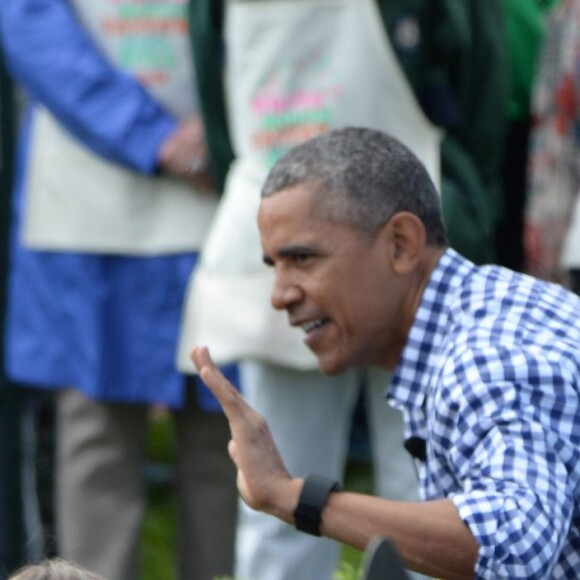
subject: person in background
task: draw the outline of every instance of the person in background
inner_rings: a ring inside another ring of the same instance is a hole
[[[353,411],[361,385],[365,390],[377,494],[409,500],[416,497],[416,478],[409,455],[404,449],[400,412],[381,404],[391,376],[383,369],[351,369],[339,376],[322,376],[298,329],[289,329],[283,316],[266,306],[273,275],[262,265],[258,230],[255,224],[261,183],[272,164],[289,148],[334,127],[352,124],[386,130],[398,137],[421,158],[441,190],[445,216],[453,245],[478,262],[493,260],[494,231],[498,215],[499,177],[506,82],[502,6],[498,1],[440,1],[252,2],[207,0],[190,4],[190,26],[208,145],[216,182],[225,182],[225,192],[192,284],[181,338],[180,369],[195,372],[188,355],[191,344],[212,344],[212,355],[221,363],[240,360],[243,395],[271,423],[274,437],[289,468],[300,476],[318,468],[340,480],[343,475]],[[258,580],[317,580],[330,578],[337,567],[339,547],[332,542],[311,538],[242,505],[239,521],[236,556],[236,576]]]
[[[206,399],[194,378],[185,378],[175,367],[175,351],[186,285],[218,202],[218,195],[209,185],[203,126],[199,118],[193,69],[190,56],[185,2],[119,0],[3,0],[0,6],[1,38],[9,71],[31,101],[23,126],[16,170],[11,264],[6,343],[6,372],[13,381],[55,391],[57,399],[57,517],[59,553],[112,580],[140,579],[140,535],[145,509],[144,463],[148,438],[147,429],[152,404],[170,408],[178,445],[176,474],[178,503],[177,564],[179,578],[204,580],[231,573],[236,515],[235,475],[223,447],[229,436],[226,420]],[[235,366],[226,370],[237,381]]]
[[[529,193],[526,211],[525,234],[526,266],[528,272],[544,279],[562,282],[570,286],[576,293],[580,293],[580,194],[579,163],[580,155],[578,91],[580,55],[580,2],[564,0],[550,16],[541,55],[537,77],[533,92],[532,111],[534,122],[530,146],[528,174]]]
[[[536,75],[539,56],[545,32],[547,16],[552,9],[559,4],[560,0],[505,0],[506,27],[510,78],[510,91],[508,107],[508,119],[502,171],[503,211],[496,238],[497,263],[518,271],[525,271],[524,233],[524,218],[527,193],[527,185],[530,131],[532,127],[531,108],[531,95]]]
[[[238,488],[247,505],[307,534],[325,536],[364,550],[377,535],[393,543],[409,568],[442,579],[576,579],[580,573],[580,298],[562,287],[494,265],[477,266],[449,247],[436,190],[424,167],[406,146],[382,132],[350,127],[329,132],[294,148],[275,165],[263,185],[258,220],[264,262],[275,270],[270,305],[286,313],[288,324],[302,328],[305,343],[315,354],[322,372],[333,375],[352,367],[378,365],[394,373],[387,395],[389,403],[404,411],[406,436],[415,440],[419,453],[422,502],[405,502],[340,491],[339,482],[320,469],[303,477],[288,470],[264,419],[235,390],[212,363],[207,347],[193,345],[192,358],[204,381],[218,397],[230,421],[233,438],[228,449],[238,469]],[[309,404],[307,390],[302,405]]]

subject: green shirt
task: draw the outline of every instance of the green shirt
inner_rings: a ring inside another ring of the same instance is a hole
[[[545,32],[545,20],[547,12],[558,4],[561,0],[505,0],[506,26],[509,66],[511,82],[509,98],[509,116],[516,119],[527,118],[530,110],[531,93],[535,77],[539,55]]]

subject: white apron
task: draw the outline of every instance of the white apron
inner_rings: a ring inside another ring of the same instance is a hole
[[[99,157],[72,137],[46,109],[40,108],[35,116],[32,134],[23,240],[25,245],[33,249],[145,255],[193,251],[200,247],[217,206],[217,195],[194,191],[190,185],[171,178],[145,176]],[[156,0],[147,3],[137,0],[69,0],[76,11],[80,22],[106,57],[117,67],[140,79],[147,89],[167,110],[180,119],[196,113],[198,108],[186,17],[186,0],[167,2]]]
[[[298,369],[317,368],[315,356],[303,345],[303,331],[289,327],[285,313],[274,311],[269,301],[274,273],[263,265],[261,247],[256,220],[260,199],[260,189],[269,169],[280,155],[306,139],[340,126],[365,126],[385,131],[397,137],[419,156],[438,185],[440,133],[423,115],[387,38],[374,0],[278,0],[274,1],[231,1],[227,3],[226,32],[228,67],[226,78],[231,129],[237,160],[230,170],[224,195],[207,241],[200,266],[191,281],[177,364],[186,373],[194,370],[187,353],[195,345],[208,345],[216,362],[223,363],[241,359],[258,359]]]

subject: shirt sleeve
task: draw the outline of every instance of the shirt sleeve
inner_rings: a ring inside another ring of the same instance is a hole
[[[116,68],[102,55],[78,21],[68,0],[1,0],[0,5],[0,34],[5,52],[6,64],[12,76],[28,93],[32,100],[46,107],[66,129],[87,147],[103,157],[142,172],[154,172],[157,167],[158,152],[162,142],[176,127],[177,121],[156,102],[136,79]]]
[[[549,577],[557,563],[570,526],[578,481],[579,450],[573,439],[573,427],[578,421],[578,394],[574,388],[571,375],[557,363],[519,352],[517,364],[508,348],[489,348],[466,352],[448,365],[443,383],[443,395],[436,405],[438,425],[452,417],[458,418],[452,437],[436,439],[435,452],[441,453],[461,491],[448,495],[481,546],[476,571],[476,578],[501,578],[520,579]]]

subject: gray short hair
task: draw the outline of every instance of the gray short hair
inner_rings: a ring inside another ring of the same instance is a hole
[[[263,186],[261,194],[264,198],[286,189],[305,184],[312,185],[320,198],[321,205],[329,219],[355,227],[373,237],[378,234],[383,225],[396,213],[406,211],[416,215],[423,223],[426,229],[427,243],[431,245],[444,246],[448,243],[446,231],[443,222],[439,195],[425,168],[413,153],[395,138],[380,131],[364,128],[349,127],[333,130],[300,144],[284,155],[271,170]]]
[[[107,580],[101,576],[88,571],[77,565],[63,558],[55,558],[51,559],[46,559],[36,564],[31,564],[24,567],[9,577],[9,580]]]

